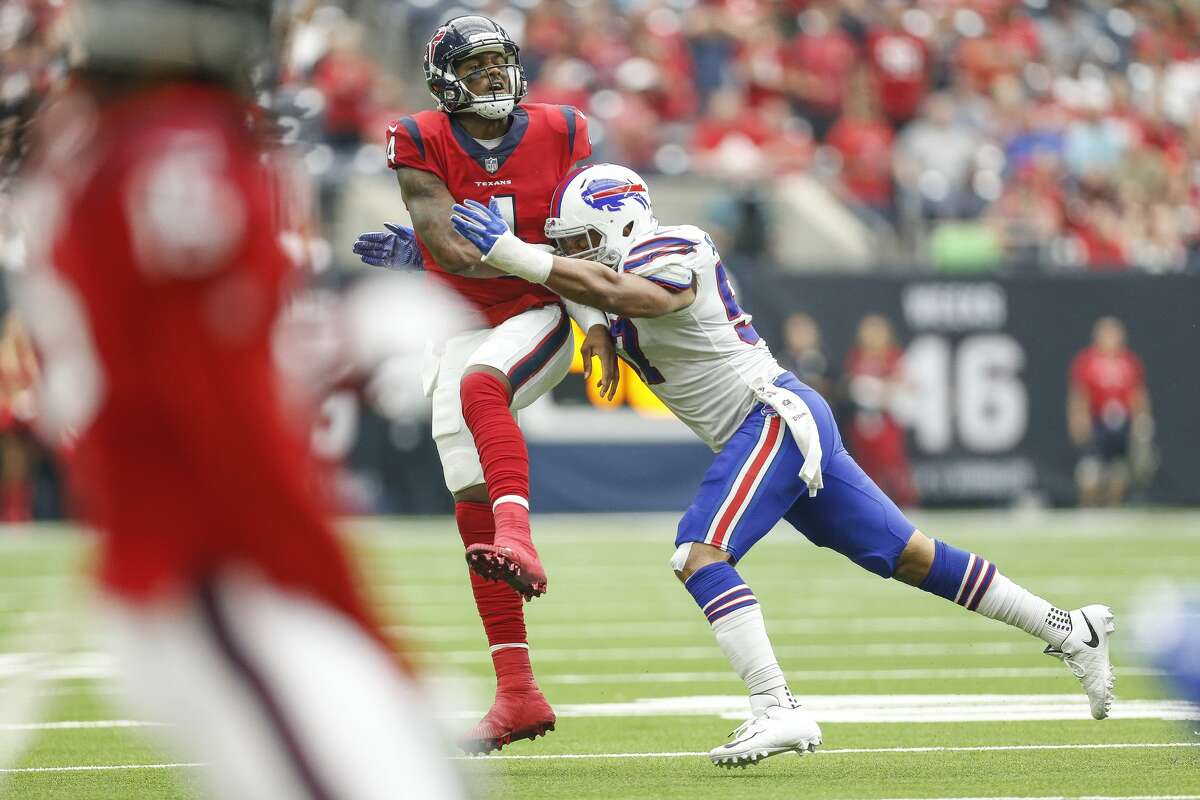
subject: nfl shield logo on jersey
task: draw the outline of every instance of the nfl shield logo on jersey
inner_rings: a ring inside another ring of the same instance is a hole
[[[490,174],[494,174],[498,169],[499,165],[498,158],[493,156],[488,156],[483,159],[483,168]]]

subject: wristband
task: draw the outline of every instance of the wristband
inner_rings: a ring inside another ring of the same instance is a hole
[[[508,230],[497,239],[490,250],[481,258],[484,262],[514,276],[522,278],[533,283],[543,284],[549,279],[553,266],[553,258],[552,254],[522,241]]]

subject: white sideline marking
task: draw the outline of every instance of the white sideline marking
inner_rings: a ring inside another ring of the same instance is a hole
[[[989,679],[1015,679],[1048,677],[1066,674],[1061,666],[1037,667],[922,668],[859,670],[831,669],[787,670],[787,675],[796,680],[870,681],[876,680]],[[108,679],[115,676],[115,665],[107,654],[96,652],[80,652],[59,657],[49,664],[39,661],[35,654],[0,654],[0,679],[26,675],[33,671],[39,681],[90,680]],[[566,673],[539,676],[539,683],[563,685],[721,682],[732,679],[732,673],[725,671],[681,671],[675,672],[603,673]],[[1118,674],[1124,676],[1157,676],[1163,674],[1161,670],[1147,668],[1118,666]],[[436,661],[436,653],[427,653],[431,661]],[[534,648],[534,660],[541,652]]]
[[[104,720],[84,721],[74,720],[69,721],[11,724],[0,724],[0,731],[62,730],[131,728],[164,726],[166,723],[130,720]]]
[[[890,798],[885,800],[1200,800],[1200,795],[1139,795],[1113,796],[1084,795],[1080,796],[1000,797],[977,797],[973,798],[967,797],[945,798]]]
[[[1200,747],[1200,742],[1172,742],[1168,743],[1119,743],[969,746],[912,747],[908,748],[865,748],[817,749],[815,755],[911,753],[974,752],[1057,750],[1193,748]],[[689,752],[615,753],[491,755],[487,756],[455,756],[455,760],[542,760],[565,759],[620,759],[694,757],[709,755],[706,751]]]
[[[114,660],[109,654],[95,651],[82,651],[66,654],[28,653],[0,653],[0,679],[31,675],[40,681],[49,681],[87,679],[105,679],[115,676],[115,667]]]
[[[926,616],[868,617],[831,616],[798,618],[770,618],[769,624],[772,635],[796,633],[835,633],[840,636],[850,633],[872,633],[887,636],[909,633],[918,633],[979,631],[980,622],[979,615],[950,613]],[[560,636],[579,639],[604,638],[652,638],[660,641],[671,634],[672,622],[661,618],[627,622],[569,623],[538,623],[537,634],[543,637]],[[480,632],[479,623],[475,624],[392,626],[392,630],[419,641],[442,641],[466,638],[476,641]],[[697,616],[694,630],[675,625],[680,637],[695,638],[703,628],[703,619]]]
[[[41,773],[133,770],[192,768],[206,766],[202,763],[190,762],[182,762],[180,763],[145,764],[121,765],[87,765],[77,766],[43,767],[10,768],[0,769],[0,773]]]
[[[1200,743],[1176,742],[1172,743],[1132,743],[986,746],[892,748],[856,748],[817,750],[816,755],[903,753],[1014,751],[1035,750],[1180,748],[1200,747]],[[707,752],[690,752],[553,754],[498,755],[482,756],[454,756],[451,760],[542,760],[565,759],[624,759],[694,757],[707,756]],[[14,768],[0,769],[0,773],[28,773],[192,768],[207,766],[201,762],[133,765],[102,765]],[[941,800],[1200,800],[1200,795],[1144,795],[1121,797],[1094,796],[1039,798],[946,798]],[[933,799],[915,798],[911,800],[937,800]]]
[[[1010,679],[1056,677],[1070,674],[1060,667],[986,667],[982,668],[944,668],[845,670],[836,669],[786,670],[786,676],[797,681],[810,680],[860,681],[881,680]],[[732,672],[715,672],[680,672],[551,674],[538,676],[538,683],[576,685],[603,684],[718,682],[735,679]],[[1148,668],[1117,667],[1118,676],[1156,676],[1164,674],[1161,670]]]
[[[799,698],[820,723],[931,723],[997,721],[1046,721],[1090,719],[1088,703],[1083,693],[1036,695],[803,695]],[[560,717],[718,716],[741,721],[748,715],[748,701],[744,695],[646,698],[625,702],[557,705],[556,712]],[[1200,707],[1182,701],[1162,700],[1126,700],[1115,703],[1111,715],[1113,719],[1151,719],[1177,721],[1200,719]],[[452,713],[453,718],[477,719],[482,712],[472,710]]]
[[[853,656],[903,657],[908,656],[994,656],[1038,652],[1031,645],[1022,642],[990,641],[965,644],[951,642],[818,644],[778,645],[773,648],[777,657],[795,660]],[[557,649],[533,648],[534,659],[539,662],[557,661],[605,662],[635,660],[691,660],[724,659],[716,642],[705,646],[570,648]],[[421,651],[420,655],[430,663],[445,662],[458,664],[491,663],[486,649],[479,648],[470,650],[439,651],[433,650]]]

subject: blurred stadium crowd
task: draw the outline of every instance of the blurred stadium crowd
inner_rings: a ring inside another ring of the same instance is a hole
[[[413,54],[439,20],[471,9],[493,14],[520,42],[533,100],[574,105],[589,113],[597,157],[658,174],[704,173],[753,198],[755,186],[791,172],[817,178],[871,226],[892,229],[909,254],[969,265],[1005,261],[1094,270],[1128,268],[1164,272],[1199,266],[1200,232],[1200,2],[1061,0],[881,0],[550,1],[546,2],[409,3],[405,14]],[[330,54],[313,62],[312,81],[330,100],[326,132],[338,140],[356,133],[363,141],[376,142],[380,125],[377,105],[427,106],[419,86],[400,96],[395,78],[371,70],[350,24],[332,26]],[[412,62],[402,76],[420,75]]]
[[[324,183],[328,202],[348,175],[383,172],[382,132],[388,119],[431,106],[421,80],[420,57],[427,34],[446,18],[471,11],[493,15],[522,45],[522,59],[531,82],[530,100],[574,105],[589,114],[596,157],[662,176],[705,175],[724,186],[732,227],[752,227],[769,213],[764,187],[789,175],[812,178],[908,260],[969,269],[1007,262],[1050,269],[1175,271],[1200,268],[1200,2],[1076,0],[837,0],[431,0],[346,2],[339,5],[303,0],[294,6],[277,108],[299,140],[314,143],[305,163]],[[0,94],[4,115],[0,147],[8,147],[20,111],[51,85],[62,69],[45,56],[43,30],[59,8],[53,0],[16,0],[0,13],[4,76]],[[762,250],[751,230],[749,255]]]

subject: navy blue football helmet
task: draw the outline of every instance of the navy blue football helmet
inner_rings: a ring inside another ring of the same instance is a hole
[[[437,102],[439,109],[448,113],[471,112],[489,119],[501,119],[511,114],[515,106],[526,95],[527,83],[524,71],[520,63],[518,46],[500,25],[484,16],[468,15],[451,19],[438,28],[427,44],[423,65],[428,89]],[[483,69],[459,77],[455,72],[454,64],[478,52],[499,52],[505,55],[507,63],[502,67],[507,73],[509,92],[474,95],[465,85]]]

